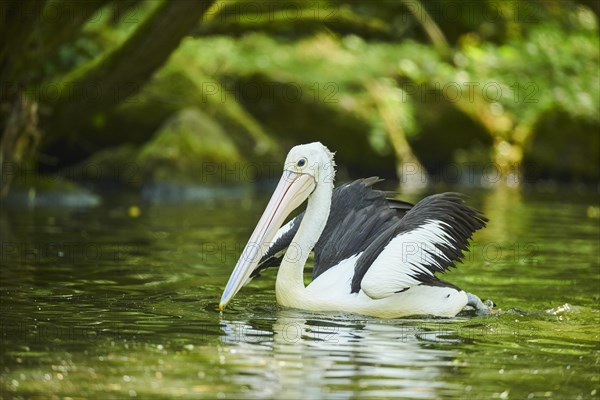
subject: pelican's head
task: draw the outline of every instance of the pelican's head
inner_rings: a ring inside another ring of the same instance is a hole
[[[221,298],[219,309],[222,311],[240,289],[250,281],[250,276],[265,253],[270,243],[288,215],[305,201],[313,192],[318,185],[333,185],[335,171],[334,167],[333,154],[322,144],[318,142],[295,146],[289,152],[285,160],[283,174],[266,208],[242,253],[229,279]]]
[[[286,172],[311,176],[314,180],[315,184],[324,183],[333,183],[335,172],[335,165],[333,157],[333,153],[328,150],[327,147],[319,142],[314,142],[309,144],[299,145],[294,147],[289,151],[284,164],[284,176]]]

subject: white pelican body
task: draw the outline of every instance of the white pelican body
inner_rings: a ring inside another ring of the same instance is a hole
[[[354,270],[353,259],[329,270],[302,290],[297,291],[289,287],[285,283],[277,284],[276,296],[279,304],[290,307],[315,311],[330,311],[335,310],[385,318],[396,318],[414,315],[433,315],[443,317],[453,317],[465,307],[468,301],[466,292],[447,287],[415,286],[403,292],[394,294],[381,299],[374,299],[370,297],[362,290],[357,293],[350,293],[349,288]],[[283,271],[281,269],[278,275],[278,282]]]
[[[450,193],[431,196],[414,205],[386,198],[385,193],[370,188],[379,179],[373,178],[356,181],[333,190],[334,167],[333,154],[319,142],[294,147],[288,154],[282,178],[230,277],[219,306],[221,310],[245,284],[263,268],[280,263],[276,284],[277,302],[283,306],[316,311],[340,311],[387,318],[421,315],[453,317],[468,304],[480,310],[485,308],[478,298],[436,277],[434,272],[442,272],[461,259],[472,233],[485,225],[486,219],[477,211],[465,205],[458,195]],[[304,283],[304,266],[312,250],[316,253],[313,280],[307,287]],[[308,197],[307,210],[280,229],[286,217]],[[285,250],[285,256],[276,257],[277,253]]]

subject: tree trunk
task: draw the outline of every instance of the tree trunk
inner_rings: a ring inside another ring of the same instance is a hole
[[[383,122],[396,157],[396,172],[401,186],[405,189],[409,190],[422,188],[426,186],[428,182],[428,175],[426,170],[412,150],[406,136],[406,131],[399,121],[396,113],[401,112],[407,112],[398,108],[407,106],[403,104],[390,103],[390,96],[389,89],[384,85],[375,81],[366,86],[368,91],[373,100]]]
[[[100,8],[107,4],[111,0],[81,0],[77,1],[69,0],[54,0],[48,3],[44,11],[45,17],[40,20],[39,27],[39,34],[33,37],[34,47],[27,55],[30,61],[26,64],[31,66],[31,63],[43,63],[46,58],[53,55],[58,49],[62,45],[74,39],[84,25],[91,19],[100,15],[97,13]]]
[[[40,140],[40,136],[37,126],[37,103],[22,93],[14,103],[5,127],[0,143],[0,198],[6,197],[11,184],[16,176],[22,174],[21,168],[33,162],[35,152]]]
[[[93,62],[74,71],[62,80],[51,85],[47,85],[39,91],[42,102],[51,107],[51,115],[45,118],[44,125],[48,127],[49,141],[68,135],[74,135],[96,115],[111,108],[137,91],[168,58],[171,53],[178,45],[181,40],[200,20],[213,3],[213,0],[178,0],[164,2],[136,30],[123,44],[98,60]]]
[[[15,77],[14,74],[18,69],[22,62],[36,25],[39,21],[42,10],[45,4],[45,0],[9,0],[0,2],[0,80],[3,86],[10,83],[14,84]],[[6,90],[5,86],[2,90]]]

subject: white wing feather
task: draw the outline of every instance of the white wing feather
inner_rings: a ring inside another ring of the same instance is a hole
[[[402,233],[392,239],[376,259],[364,276],[361,283],[361,289],[370,297],[376,299],[385,298],[405,289],[420,284],[419,280],[415,279],[415,275],[422,274],[433,276],[432,269],[425,267],[434,265],[441,270],[446,266],[440,263],[450,263],[451,261],[438,247],[452,247],[451,238],[444,229],[445,223],[441,221],[429,220],[425,224],[414,230]]]

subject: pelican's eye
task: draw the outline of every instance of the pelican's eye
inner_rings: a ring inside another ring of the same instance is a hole
[[[301,168],[305,166],[307,162],[306,158],[302,158],[297,161],[297,166]]]

